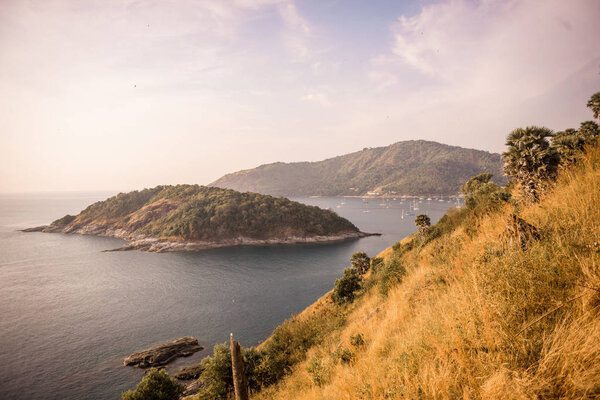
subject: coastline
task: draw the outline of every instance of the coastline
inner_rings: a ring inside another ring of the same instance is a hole
[[[241,246],[258,246],[288,244],[331,243],[358,239],[370,236],[380,236],[380,233],[368,233],[359,231],[353,232],[343,232],[335,235],[319,236],[291,236],[283,238],[261,239],[256,239],[245,237],[239,237],[217,241],[192,241],[163,239],[132,233],[122,229],[114,229],[96,225],[87,225],[72,231],[65,231],[64,227],[55,227],[49,225],[20,230],[24,232],[34,232],[76,234],[119,238],[129,241],[123,246],[118,248],[103,250],[108,252],[136,250],[160,253],[169,252],[193,252],[217,248]]]

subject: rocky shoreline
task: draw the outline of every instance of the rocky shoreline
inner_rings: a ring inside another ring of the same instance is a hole
[[[371,236],[380,236],[380,233],[348,232],[335,235],[302,237],[294,236],[272,239],[257,239],[242,237],[218,241],[176,241],[134,234],[122,229],[116,229],[94,224],[90,224],[70,230],[62,226],[47,225],[21,230],[25,232],[36,232],[59,233],[114,237],[127,240],[127,244],[119,248],[106,250],[107,252],[136,250],[160,253],[167,252],[192,252],[216,248],[239,246],[257,246],[285,244],[330,243],[351,240]]]

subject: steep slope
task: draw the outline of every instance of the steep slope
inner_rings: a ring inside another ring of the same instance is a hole
[[[501,209],[475,213],[468,210],[456,211],[446,216],[424,237],[413,235],[382,254],[385,260],[374,265],[363,281],[363,288],[357,301],[347,306],[336,306],[328,294],[300,315],[283,324],[262,347],[281,338],[305,337],[302,341],[310,343],[307,350],[291,350],[298,361],[287,377],[255,394],[255,399],[394,399],[398,398],[475,399],[600,399],[600,186],[600,148],[594,148],[578,167],[562,173],[553,192],[536,205],[507,204]],[[520,222],[515,226],[515,213],[530,225]],[[316,324],[323,329],[310,328]]]
[[[118,237],[134,241],[123,249],[138,249],[154,251],[170,251],[193,250],[234,245],[331,241],[366,236],[350,222],[331,211],[305,205],[285,199],[252,193],[241,193],[231,190],[192,185],[158,186],[154,188],[120,194],[89,206],[77,216],[67,216],[55,221],[50,225],[26,230],[35,231],[88,234]]]
[[[281,196],[297,196],[320,195],[326,196],[347,195],[360,195],[372,191],[378,191],[403,195],[449,195],[458,193],[460,187],[469,177],[486,172],[494,174],[497,183],[503,182],[502,163],[500,155],[481,151],[446,145],[434,142],[420,140],[399,142],[386,147],[372,148],[318,162],[278,163],[263,165],[257,168],[228,174],[209,185],[214,186]]]

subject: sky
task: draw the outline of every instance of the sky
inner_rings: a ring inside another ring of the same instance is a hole
[[[0,0],[0,192],[17,192],[132,190],[164,184],[192,183],[207,184],[225,174],[271,162],[315,161],[371,147],[385,146],[403,140],[422,139],[502,153],[507,133],[521,126],[542,125],[559,131],[593,118],[585,103],[600,87],[600,1],[596,0],[229,0]]]

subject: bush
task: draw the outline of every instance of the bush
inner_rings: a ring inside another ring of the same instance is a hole
[[[471,178],[461,187],[461,191],[465,196],[465,206],[475,214],[485,214],[497,210],[511,198],[510,193],[501,187],[490,181],[493,174],[480,174]]]
[[[360,282],[360,278],[356,270],[352,268],[345,269],[342,277],[336,280],[332,296],[333,301],[337,304],[350,303],[355,299],[355,294],[361,287]]]
[[[378,284],[380,293],[385,296],[388,294],[390,288],[397,284],[401,282],[402,278],[406,273],[406,269],[400,262],[398,259],[392,259],[391,261],[385,262],[379,270],[377,274]]]
[[[359,348],[363,346],[364,346],[365,343],[363,335],[361,333],[357,333],[356,335],[351,336],[350,341],[351,345],[355,347],[355,348]]]
[[[135,389],[125,392],[121,395],[122,400],[178,400],[183,393],[184,387],[178,383],[175,379],[170,377],[164,369],[160,369],[152,368],[142,379]]]
[[[204,358],[200,363],[204,369],[199,378],[203,383],[202,387],[198,395],[198,400],[219,399],[226,399],[229,394],[233,389],[233,381],[232,372],[231,355],[229,346],[226,343],[214,345],[213,356]]]
[[[226,343],[214,345],[213,356],[204,358],[201,363],[204,369],[199,378],[203,384],[198,396],[199,400],[210,399],[227,399],[233,390],[233,380],[230,348]],[[273,379],[274,371],[280,369],[285,370],[285,366],[272,361],[274,357],[269,357],[268,353],[260,351],[252,347],[250,348],[242,348],[242,357],[244,366],[244,370],[248,383],[250,391],[258,391],[262,387],[279,379],[280,377]]]
[[[320,386],[325,383],[326,379],[326,369],[323,365],[322,359],[317,356],[311,358],[307,367],[307,371],[311,374],[313,381],[314,385]]]
[[[380,264],[384,262],[384,259],[380,257],[373,257],[371,260],[370,265],[371,263],[371,270],[374,271],[375,271]]]
[[[351,350],[350,350],[346,348],[340,348],[336,353],[342,363],[347,364],[351,363],[354,358],[354,355]]]

